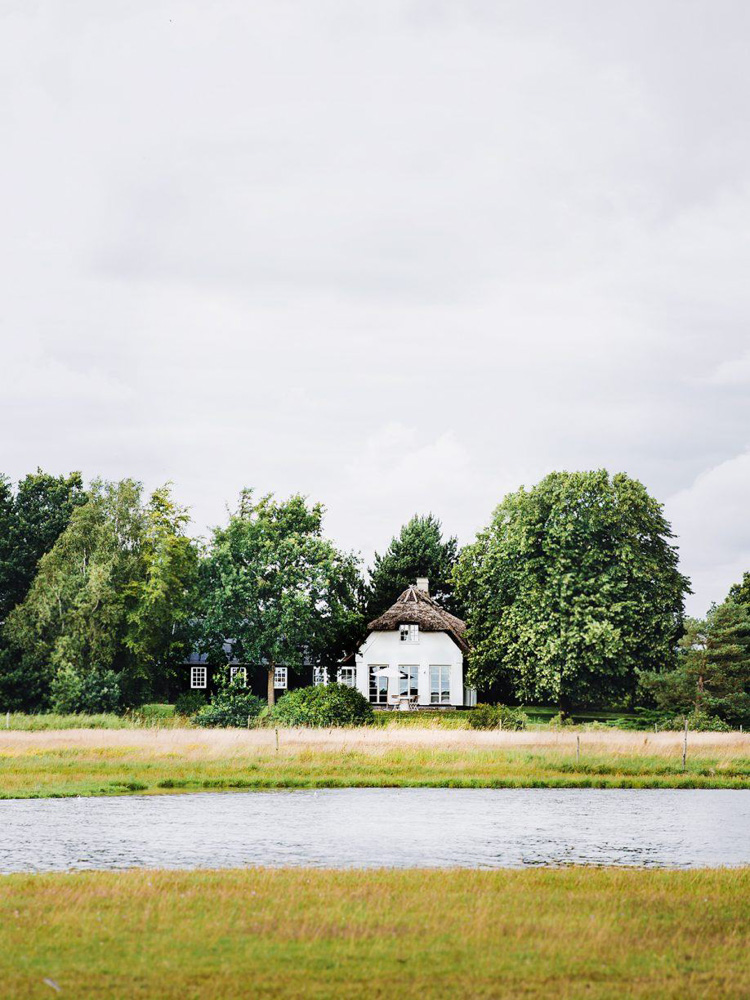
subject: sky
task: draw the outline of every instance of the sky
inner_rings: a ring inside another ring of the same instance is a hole
[[[177,498],[191,507],[196,535],[223,521],[244,485],[283,496],[298,491],[327,505],[326,533],[368,561],[413,513],[433,512],[462,543],[472,539],[504,494],[554,471],[605,467],[637,477],[665,505],[694,591],[687,608],[700,615],[750,568],[750,66],[750,5],[744,0],[191,0],[5,0],[0,7],[0,274],[0,469],[15,479],[34,469],[174,484]]]

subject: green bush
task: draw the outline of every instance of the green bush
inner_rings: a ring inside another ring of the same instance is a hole
[[[196,725],[204,727],[247,727],[256,720],[265,706],[265,702],[249,692],[244,688],[234,685],[228,685],[218,691],[209,704],[205,704],[193,715],[192,720]]]
[[[526,728],[528,723],[528,717],[522,709],[503,705],[491,705],[479,703],[469,714],[469,727],[476,729],[489,729],[522,730]]]
[[[155,703],[142,705],[139,709],[134,711],[133,716],[139,716],[145,723],[156,722],[174,718],[175,713],[175,708],[173,704]]]
[[[280,699],[273,713],[273,721],[285,726],[333,727],[338,726],[358,726],[370,723],[374,715],[372,707],[364,696],[354,688],[339,684],[330,684],[303,688],[288,692]]]
[[[57,673],[52,682],[51,691],[53,712],[64,713],[85,713],[96,714],[117,712],[121,708],[122,696],[118,676],[111,670],[94,669],[85,674],[80,674],[70,666],[64,666]]]
[[[192,690],[182,693],[176,698],[174,708],[175,714],[186,717],[192,716],[207,704],[205,696],[201,692]]]
[[[717,716],[712,716],[706,713],[697,712],[693,712],[686,716],[678,716],[668,725],[664,728],[679,730],[684,728],[685,719],[687,717],[688,729],[692,731],[732,732],[732,727]]]

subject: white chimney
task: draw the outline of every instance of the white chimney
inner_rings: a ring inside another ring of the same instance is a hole
[[[424,593],[429,597],[429,579],[425,577],[420,577],[416,579],[416,589]]]

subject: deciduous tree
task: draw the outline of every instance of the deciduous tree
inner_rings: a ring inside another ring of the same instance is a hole
[[[639,671],[660,670],[673,666],[688,582],[680,573],[672,533],[661,506],[637,480],[603,471],[550,474],[535,487],[508,495],[497,508],[489,527],[461,554],[456,574],[457,592],[468,611],[468,637],[472,647],[468,680],[482,689],[495,682],[508,682],[519,700],[554,701],[563,711],[573,706],[620,702],[634,693]]]

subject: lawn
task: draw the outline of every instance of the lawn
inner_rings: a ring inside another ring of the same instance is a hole
[[[750,995],[750,870],[660,871],[574,868],[515,871],[334,871],[298,869],[191,872],[138,871],[0,877],[0,978],[3,998],[50,998],[56,995],[99,1000],[141,998],[233,1000],[238,997],[285,998],[338,998],[418,996],[422,998],[624,998],[737,998]]]
[[[410,728],[402,730],[280,730],[277,737],[273,730],[74,730],[55,732],[0,732],[0,798],[142,793],[153,794],[195,790],[346,787],[627,787],[750,788],[750,735],[691,733],[686,768],[682,767],[682,738],[677,734],[629,733],[613,731],[578,734],[568,732],[481,732]]]

